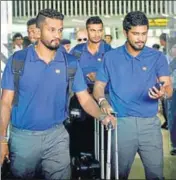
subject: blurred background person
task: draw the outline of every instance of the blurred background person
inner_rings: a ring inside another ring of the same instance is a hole
[[[31,43],[31,41],[30,41],[28,36],[25,36],[23,39],[23,48],[24,48],[28,47]]]
[[[165,55],[167,59],[169,65],[169,63],[170,63],[172,59],[170,55],[169,56],[169,52],[170,46],[169,48],[170,40],[169,35],[167,33],[163,33],[159,36],[160,44],[163,48],[162,51]]]
[[[162,110],[165,121],[162,125],[161,128],[162,126],[162,128],[167,130],[168,128],[168,120],[170,105],[170,101],[166,98],[165,98],[161,100],[162,104],[162,109],[164,110]],[[168,50],[169,36],[167,33],[162,33],[159,37],[160,44],[163,48],[162,51],[165,55],[168,63],[169,64],[171,60],[168,54]]]
[[[38,42],[36,41],[40,38],[38,32],[39,31],[37,27],[36,26],[36,18],[32,18],[28,20],[27,25],[27,29],[28,37],[32,44]]]
[[[23,49],[23,37],[21,33],[18,33],[14,34],[14,35],[12,39],[13,43],[13,52],[15,52]]]
[[[83,29],[79,29],[76,34],[76,39],[78,44],[84,43],[87,42],[88,38],[87,30],[85,28]]]
[[[104,37],[105,42],[110,45],[111,45],[112,39],[113,41],[112,35],[108,34],[107,33]]]
[[[157,50],[160,50],[160,45],[158,44],[153,44],[152,47],[153,48]]]
[[[63,46],[67,53],[69,53],[71,48],[71,41],[67,39],[62,39],[61,42],[60,42],[62,46]]]
[[[163,33],[159,36],[160,44],[163,48],[163,50],[162,50],[165,55],[166,55],[167,51],[167,43],[169,40],[169,35],[167,33]]]
[[[170,107],[168,117],[168,128],[170,133],[171,149],[170,154],[175,156],[176,154],[176,38],[174,38],[175,44],[171,44],[170,54],[172,58],[172,60],[169,65],[172,80],[173,90],[173,94],[169,101],[170,103]]]

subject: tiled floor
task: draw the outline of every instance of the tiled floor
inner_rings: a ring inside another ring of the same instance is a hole
[[[170,147],[169,132],[166,130],[162,130],[163,139],[164,157],[164,175],[165,179],[176,179],[176,156],[171,156],[170,153]],[[137,154],[134,162],[132,166],[131,173],[130,171],[129,179],[145,179],[144,171],[142,163],[138,155]],[[163,124],[163,118],[162,116],[158,116],[161,117],[161,121]]]

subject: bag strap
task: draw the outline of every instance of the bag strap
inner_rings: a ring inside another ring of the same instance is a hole
[[[106,52],[111,50],[112,48],[109,44],[105,43],[104,44],[104,50],[105,54]]]
[[[73,51],[72,54],[74,56],[78,59],[76,60],[80,60],[81,54],[82,56],[83,49],[86,44],[87,43],[81,43],[83,44],[78,44]]]
[[[26,58],[28,49],[27,48],[23,50],[21,50],[13,54],[12,61],[12,72],[14,75],[14,87],[15,93],[13,101],[13,105],[16,106],[18,105],[19,97],[19,82],[20,76],[22,76],[24,69],[25,60]]]
[[[65,61],[66,67],[66,76],[68,84],[67,89],[68,97],[66,105],[66,109],[69,115],[69,109],[71,98],[73,97],[74,93],[72,90],[73,83],[77,68],[77,61],[74,56],[71,55],[67,53],[63,53]]]

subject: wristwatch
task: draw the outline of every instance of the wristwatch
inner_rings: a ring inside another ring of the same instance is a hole
[[[98,99],[98,105],[100,106],[102,102],[103,101],[107,99],[103,97],[102,97]]]

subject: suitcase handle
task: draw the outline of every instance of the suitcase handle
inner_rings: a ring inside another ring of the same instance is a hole
[[[113,127],[112,122],[109,122],[107,126],[107,130],[113,129]]]

